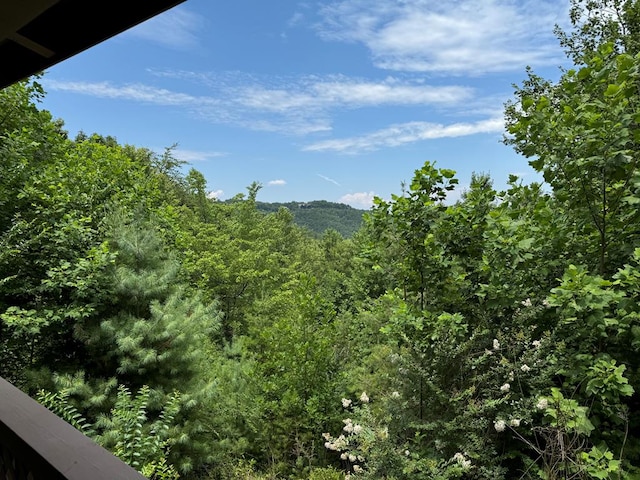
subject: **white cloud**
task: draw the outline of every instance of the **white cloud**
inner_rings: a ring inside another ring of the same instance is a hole
[[[198,45],[198,33],[205,27],[206,23],[204,17],[194,13],[182,6],[173,8],[142,23],[124,33],[174,49],[183,50],[191,49]]]
[[[347,194],[341,197],[338,202],[350,205],[355,208],[361,208],[368,209],[373,206],[373,200],[375,196],[374,192],[373,191],[369,192],[360,192],[351,194]]]
[[[298,26],[303,23],[303,22],[305,18],[304,14],[301,12],[295,12],[290,18],[287,23],[288,28],[289,27],[293,27]]]
[[[380,82],[364,81],[338,76],[334,78],[321,79],[309,78],[282,88],[271,88],[259,85],[238,88],[233,92],[240,104],[260,110],[276,112],[296,111],[306,109],[357,108],[392,105],[399,106],[432,105],[455,105],[472,97],[472,88],[457,86],[435,86],[405,83],[390,79]]]
[[[342,186],[337,181],[331,178],[321,174],[317,174],[317,176],[328,182],[332,183],[338,186]]]
[[[220,199],[224,193],[224,191],[219,189],[219,190],[212,191],[208,192],[207,197],[207,198],[212,199]]]
[[[407,80],[390,77],[379,81],[356,79],[340,75],[291,77],[257,77],[252,75],[236,73],[220,74],[200,74],[192,72],[166,72],[151,72],[158,76],[199,82],[209,88],[210,94],[197,96],[142,84],[115,85],[108,82],[67,82],[47,79],[43,82],[48,89],[112,99],[127,100],[155,105],[170,106],[186,109],[190,114],[214,123],[229,124],[256,130],[302,135],[332,131],[332,115],[343,110],[392,106],[402,107],[433,106],[441,108],[468,104],[474,92],[470,87],[451,85],[437,86],[425,84],[417,80]]]
[[[223,152],[209,151],[199,151],[179,149],[173,149],[172,152],[173,156],[178,159],[189,163],[194,162],[206,161],[215,158],[221,157],[227,155],[227,154]]]
[[[348,154],[354,154],[376,150],[386,147],[394,147],[425,140],[441,138],[447,138],[465,136],[481,133],[501,133],[504,129],[504,121],[499,118],[494,118],[471,123],[458,123],[446,125],[424,122],[412,122],[394,125],[362,136],[339,139],[334,139],[317,142],[306,146],[302,150],[309,151],[331,151]]]
[[[42,83],[45,83],[48,89],[86,95],[96,97],[114,99],[127,100],[164,106],[195,107],[204,105],[213,107],[218,101],[209,97],[198,97],[165,89],[140,84],[114,85],[108,82],[71,82],[59,81],[52,79],[48,79]]]
[[[277,180],[272,180],[267,183],[267,186],[282,186],[286,185],[287,182],[285,180],[281,179],[275,179]]]
[[[321,10],[323,21],[318,27],[320,35],[327,40],[363,43],[370,51],[375,65],[381,68],[400,71],[448,73],[453,74],[481,74],[487,72],[521,70],[527,65],[555,65],[564,58],[553,33],[553,25],[567,18],[568,3],[555,0],[460,0],[454,1],[410,0],[377,2],[368,0],[342,0],[325,5]]]

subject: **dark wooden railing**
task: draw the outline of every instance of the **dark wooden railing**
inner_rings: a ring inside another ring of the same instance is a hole
[[[44,407],[5,380],[0,377],[0,480],[146,480],[142,475]]]

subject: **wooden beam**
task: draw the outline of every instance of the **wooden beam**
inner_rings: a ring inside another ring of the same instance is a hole
[[[18,0],[4,2],[0,8],[0,42],[8,37],[13,33],[17,31],[36,17],[60,1],[58,0]]]
[[[54,56],[55,52],[35,42],[24,36],[17,33],[14,33],[7,38],[26,48],[32,51],[37,53],[41,56],[46,58],[50,58]]]
[[[11,456],[16,470],[30,473],[32,479],[56,480],[147,480],[142,475],[40,404],[5,380],[0,377],[0,450],[7,456]]]

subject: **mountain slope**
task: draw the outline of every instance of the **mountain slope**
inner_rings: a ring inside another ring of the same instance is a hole
[[[321,201],[276,203],[256,202],[258,210],[267,213],[274,212],[283,207],[288,208],[294,216],[295,221],[298,225],[307,228],[320,236],[326,229],[334,229],[340,233],[346,238],[352,236],[361,226],[365,210],[356,209],[346,204],[330,202],[322,200]]]

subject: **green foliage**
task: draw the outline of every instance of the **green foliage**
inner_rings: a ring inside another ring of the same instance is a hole
[[[151,400],[150,396],[151,392],[148,386],[142,386],[134,398],[127,387],[121,385],[118,389],[116,403],[109,415],[101,416],[96,423],[96,427],[102,432],[96,437],[97,442],[113,451],[115,455],[138,470],[150,479],[175,479],[180,478],[175,468],[167,463],[166,459],[171,445],[176,440],[171,438],[173,433],[171,428],[180,409],[180,394],[176,391],[168,397],[167,403],[154,421],[150,421],[148,411]]]
[[[406,454],[401,448],[390,441],[387,423],[391,419],[386,417],[378,418],[370,406],[370,397],[363,391],[355,402],[347,398],[342,398],[342,405],[348,418],[343,419],[343,433],[336,437],[328,433],[323,433],[325,448],[339,456],[343,467],[356,478],[394,478],[402,472],[407,462]],[[392,401],[398,401],[394,395]]]
[[[447,169],[438,170],[430,162],[426,162],[422,169],[416,171],[408,192],[401,196],[393,195],[390,203],[378,198],[374,199],[374,207],[365,220],[371,225],[374,241],[384,247],[376,252],[374,270],[381,270],[402,288],[405,300],[412,297],[422,310],[430,299],[436,297],[430,293],[450,286],[449,281],[457,273],[455,269],[439,270],[431,268],[442,253],[433,230],[446,211],[444,201],[447,192],[453,190],[458,182],[454,177],[455,172]]]
[[[600,44],[609,42],[614,45],[617,52],[624,52],[634,55],[640,51],[640,31],[638,24],[640,5],[636,0],[571,0],[569,15],[574,31],[567,33],[556,26],[555,31],[568,56],[577,64],[581,64],[590,57]]]
[[[261,436],[271,458],[280,458],[275,452],[287,452],[300,472],[308,472],[310,468],[316,465],[316,458],[324,453],[316,442],[326,425],[337,421],[337,409],[331,407],[332,400],[341,390],[342,380],[333,346],[336,339],[331,307],[316,292],[315,279],[302,277],[285,304],[286,310],[281,311],[278,319],[271,325],[262,327],[259,332],[255,332],[256,372],[261,380],[264,416]],[[278,461],[271,466],[276,471],[286,471],[287,466]]]
[[[637,241],[637,232],[631,226],[637,222],[637,209],[633,206],[637,181],[637,168],[635,151],[637,147],[637,107],[638,99],[635,86],[638,81],[640,58],[623,53],[614,56],[612,44],[602,44],[579,70],[568,70],[557,85],[552,86],[532,74],[522,87],[516,90],[517,101],[508,105],[506,111],[509,136],[506,141],[528,157],[536,157],[530,163],[553,188],[555,196],[564,206],[573,218],[571,226],[582,239],[590,239],[584,259],[598,258],[597,268],[600,274],[610,273],[623,264]]]
[[[267,213],[273,213],[283,207],[287,208],[292,214],[295,223],[300,226],[319,236],[328,230],[334,230],[340,233],[343,237],[348,238],[352,237],[354,233],[361,228],[365,211],[353,208],[345,204],[323,201],[276,203],[257,202],[256,206],[259,211]]]
[[[205,176],[174,158],[171,146],[160,157],[145,149],[119,145],[114,138],[81,134],[72,142],[51,117],[33,105],[42,93],[38,84],[23,83],[0,93],[0,152],[5,160],[0,177],[0,373],[35,394],[54,411],[86,431],[93,427],[103,442],[150,477],[195,478],[318,479],[349,478],[498,480],[516,478],[637,478],[640,459],[638,392],[640,385],[640,258],[638,146],[640,58],[637,52],[639,3],[632,0],[573,0],[570,13],[576,32],[557,34],[576,64],[554,84],[530,72],[505,110],[509,143],[525,156],[546,181],[528,185],[511,175],[505,191],[496,191],[488,174],[473,174],[469,187],[454,204],[445,200],[458,184],[454,172],[426,161],[403,191],[387,201],[378,198],[353,236],[314,218],[321,236],[299,226],[302,214],[362,218],[363,212],[324,201],[282,206],[260,203],[258,182],[226,203],[207,199]]]
[[[115,404],[108,415],[101,415],[93,426],[79,412],[71,402],[69,389],[65,389],[55,393],[40,390],[36,398],[41,404],[104,447],[108,449],[125,462],[135,468],[151,480],[176,480],[180,475],[167,459],[171,444],[175,442],[175,419],[180,409],[180,394],[176,391],[169,396],[166,403],[154,420],[149,417],[149,408],[151,401],[151,391],[145,384],[133,398],[127,387],[119,385]]]
[[[69,392],[64,390],[57,392],[49,392],[41,389],[37,394],[35,398],[38,402],[84,434],[92,437],[95,433],[93,428],[75,407],[69,401]]]

